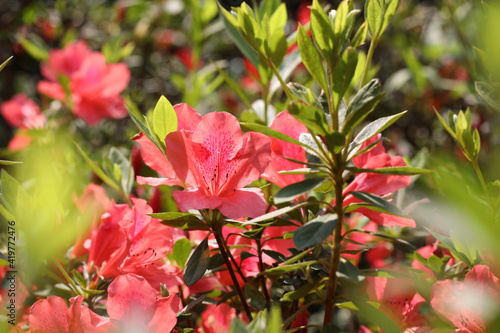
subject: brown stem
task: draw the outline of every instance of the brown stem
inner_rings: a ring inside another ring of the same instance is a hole
[[[335,190],[336,202],[335,209],[337,216],[337,224],[333,234],[334,238],[334,243],[331,256],[330,263],[329,279],[328,281],[323,327],[326,327],[327,324],[331,322],[335,305],[334,300],[337,281],[337,277],[336,273],[340,263],[340,251],[342,235],[341,234],[341,230],[343,222],[343,197],[342,193],[343,189],[343,184],[342,173],[338,172],[335,181]]]
[[[252,321],[252,315],[249,307],[246,301],[242,290],[239,285],[238,281],[229,258],[225,249],[224,242],[220,234],[219,230],[215,227],[213,229],[214,235],[216,239],[220,251],[230,275],[243,306],[246,314],[249,321]]]
[[[259,263],[259,270],[261,274],[264,271],[264,267],[262,257],[262,246],[261,239],[260,236],[257,240],[257,248]],[[271,303],[271,299],[266,284],[266,280],[265,276],[261,276],[260,278],[263,292],[266,299],[267,304],[270,305]]]

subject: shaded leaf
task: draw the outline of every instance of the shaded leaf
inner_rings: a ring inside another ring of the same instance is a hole
[[[322,241],[332,234],[337,224],[337,214],[325,214],[314,219],[308,222],[302,226],[298,229],[294,231],[293,238],[294,243],[297,249],[304,249],[311,246],[315,245]]]
[[[408,216],[402,212],[398,207],[377,195],[370,193],[358,191],[352,191],[348,192],[355,197],[376,207],[378,207],[388,212],[393,215],[404,217]]]
[[[184,271],[183,277],[185,284],[189,287],[191,286],[203,277],[208,267],[210,260],[210,253],[208,245],[208,235],[198,246],[193,252],[189,258],[186,267]]]
[[[299,196],[305,194],[319,186],[326,181],[326,179],[320,178],[313,178],[309,179],[306,179],[297,183],[289,185],[281,189],[276,195],[274,199],[274,203],[278,204],[290,201]]]

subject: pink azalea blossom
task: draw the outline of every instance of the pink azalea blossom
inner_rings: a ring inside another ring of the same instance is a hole
[[[491,272],[489,267],[485,265],[476,265],[467,273],[463,282],[451,280],[444,280],[436,282],[432,287],[431,298],[431,304],[435,311],[444,319],[450,322],[457,328],[457,332],[467,332],[474,333],[491,332],[488,328],[489,322],[494,319],[499,312],[500,308],[500,283],[498,278]]]
[[[14,95],[12,99],[5,102],[0,106],[1,113],[9,125],[17,128],[26,129],[38,128],[43,127],[46,122],[46,117],[42,114],[38,105],[25,95],[21,93]]]
[[[127,113],[123,99],[120,94],[128,85],[130,78],[130,71],[124,63],[112,64],[106,64],[105,56],[98,52],[92,52],[83,41],[77,41],[61,50],[54,50],[50,52],[48,62],[41,65],[41,71],[46,80],[38,82],[38,90],[48,96],[66,103],[71,107],[74,114],[88,123],[94,125],[104,118],[120,119],[126,117]],[[67,96],[66,91],[59,81],[61,76],[67,80],[70,96]]]
[[[191,209],[219,209],[222,214],[230,218],[255,217],[262,215],[267,207],[261,189],[243,187],[258,179],[271,160],[270,140],[267,136],[257,133],[250,132],[242,134],[238,121],[233,115],[225,112],[212,112],[203,117],[194,131],[182,130],[170,133],[166,139],[166,155],[177,175],[188,187],[183,191],[175,191],[173,195],[181,211],[185,212]]]
[[[117,277],[108,288],[107,311],[112,323],[116,325],[121,332],[145,332],[152,333],[171,332],[177,322],[177,314],[182,308],[182,304],[180,298],[175,294],[165,297],[157,298],[157,293],[153,287],[142,277],[134,274],[128,274]]]
[[[306,162],[306,152],[301,146],[273,138],[271,141],[271,161],[261,177],[273,183],[282,188],[288,185],[304,180],[304,175],[296,175],[280,174],[279,171],[287,171],[305,167],[305,165],[296,163],[285,159],[284,157]],[[295,139],[299,139],[300,134],[309,132],[306,127],[292,116],[286,110],[278,114],[270,127]]]
[[[165,185],[182,185],[174,170],[164,154],[142,133],[132,138],[140,144],[141,148],[141,153],[144,163],[164,177],[164,178],[147,177],[137,176],[137,182],[140,184],[147,184],[152,186]],[[185,102],[174,106],[178,122],[177,130],[186,130],[193,131],[201,120],[201,116]]]
[[[77,296],[70,299],[71,304],[69,308],[66,303],[62,298],[55,296],[49,296],[48,298],[35,302],[31,308],[29,316],[29,332],[34,333],[72,333],[76,332],[89,333],[100,333],[109,332],[112,327],[109,319],[102,317],[93,312],[86,306],[82,306],[83,296]]]
[[[218,305],[208,305],[201,315],[201,327],[198,327],[196,331],[198,333],[224,333],[229,332],[229,327],[233,319],[236,318],[236,310],[230,307],[228,303],[222,303]]]
[[[394,320],[401,328],[420,327],[428,324],[425,317],[419,314],[420,306],[425,303],[425,299],[421,295],[417,294],[415,288],[411,279],[400,279],[376,277],[367,277],[369,285],[368,290],[371,299],[380,303],[380,310],[384,312]]]
[[[371,193],[380,196],[385,196],[393,193],[402,188],[408,187],[411,180],[411,176],[387,175],[371,173],[361,173],[355,177],[352,183],[347,186],[343,192],[345,196],[344,205],[361,202],[363,202],[347,192],[354,191],[361,191]],[[353,162],[357,168],[374,169],[389,167],[397,167],[406,166],[406,164],[400,156],[392,156],[386,153],[381,141],[375,147],[368,151],[355,157]],[[382,213],[373,211],[366,208],[360,208],[355,211],[364,215],[377,224],[384,226],[390,226],[397,225],[403,227],[409,226],[415,228],[415,221],[411,219]],[[381,134],[380,134],[368,140],[362,145],[362,149],[368,146],[380,138]]]
[[[89,264],[96,268],[98,273],[105,278],[112,278],[129,273],[133,273],[145,277],[151,285],[159,290],[161,282],[169,288],[175,287],[183,282],[180,277],[181,271],[177,267],[169,265],[161,260],[170,251],[176,237],[176,232],[171,228],[163,225],[146,214],[152,213],[152,209],[147,204],[145,200],[139,199],[133,199],[134,206],[131,210],[127,204],[115,205],[102,216],[100,227],[93,232],[89,246]]]

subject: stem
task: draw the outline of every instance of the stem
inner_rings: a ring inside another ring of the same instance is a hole
[[[493,210],[492,202],[490,198],[489,194],[487,190],[487,186],[485,182],[484,178],[478,164],[477,160],[473,161],[472,160],[472,165],[476,173],[481,185],[483,190],[485,194],[489,205],[491,210]]]
[[[264,270],[264,267],[262,257],[262,248],[261,237],[260,237],[256,240],[257,245],[257,249],[259,262],[259,270],[261,274]],[[261,276],[260,278],[263,291],[265,297],[268,305],[272,304],[271,303],[271,299],[266,285],[265,276]]]
[[[373,57],[374,51],[379,41],[378,38],[373,38],[372,36],[372,41],[371,41],[368,53],[366,58],[365,65],[359,87],[360,90],[365,84],[367,75],[369,69],[372,57]]]
[[[252,321],[252,315],[249,307],[246,301],[242,290],[240,286],[236,276],[229,258],[225,250],[224,242],[217,227],[213,227],[213,231],[222,256],[227,267],[236,290],[238,294],[244,308],[246,314],[249,321]]]
[[[329,279],[327,285],[327,289],[323,328],[325,328],[327,324],[331,322],[335,305],[334,304],[334,298],[336,289],[337,277],[336,273],[338,269],[340,262],[341,239],[342,239],[341,231],[343,223],[343,187],[342,168],[339,169],[335,181],[335,190],[336,202],[335,209],[338,218],[336,227],[333,234],[334,236],[334,243],[331,256],[330,263]]]

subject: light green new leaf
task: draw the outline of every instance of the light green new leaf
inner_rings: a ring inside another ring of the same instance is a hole
[[[303,62],[305,66],[313,78],[320,86],[325,92],[329,90],[328,89],[325,73],[322,65],[322,61],[320,56],[316,48],[312,42],[309,36],[303,27],[299,24],[298,32],[297,37],[297,42],[300,54]]]
[[[12,55],[11,57],[10,57],[6,60],[0,65],[0,73],[8,63],[13,57]]]
[[[153,116],[153,128],[155,133],[159,138],[162,143],[168,134],[177,130],[177,124],[178,124],[176,112],[170,102],[162,95],[156,105],[154,109]]]

